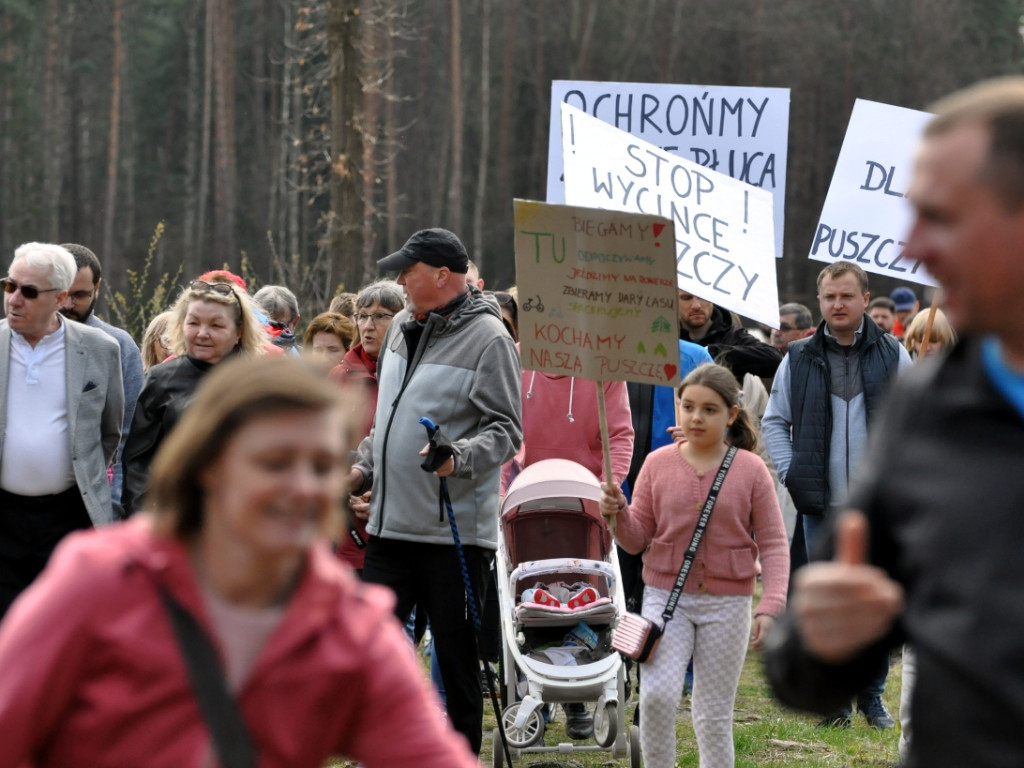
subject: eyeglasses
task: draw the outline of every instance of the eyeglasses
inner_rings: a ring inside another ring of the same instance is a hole
[[[11,295],[20,289],[22,296],[27,300],[33,300],[38,298],[40,293],[55,292],[63,290],[59,288],[54,288],[40,289],[31,285],[21,285],[9,278],[3,278],[0,282],[2,284],[4,292]]]
[[[229,283],[209,283],[201,280],[197,280],[190,283],[189,288],[194,291],[200,293],[208,293],[212,292],[225,296],[231,296],[241,305],[240,299]]]
[[[360,313],[355,315],[356,324],[362,324],[371,323],[375,325],[383,323],[386,320],[394,317],[393,314],[378,312],[379,313],[367,314]]]

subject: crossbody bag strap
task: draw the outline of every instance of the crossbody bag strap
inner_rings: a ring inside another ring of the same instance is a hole
[[[671,618],[674,612],[697,552],[698,547],[703,537],[711,513],[715,505],[720,488],[738,450],[736,446],[730,446],[715,477],[708,495],[703,507],[688,548],[684,555],[684,559],[662,616],[663,621],[667,623]]]
[[[209,731],[222,768],[255,768],[258,762],[258,754],[234,697],[229,692],[218,655],[208,636],[192,615],[172,597],[165,587],[160,586],[159,590],[164,607],[172,625],[180,650],[185,661],[190,684]]]

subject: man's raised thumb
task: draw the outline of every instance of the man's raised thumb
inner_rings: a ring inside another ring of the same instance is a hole
[[[862,512],[855,510],[849,510],[842,513],[837,521],[836,532],[835,561],[841,563],[856,565],[867,563],[868,545],[868,520]]]

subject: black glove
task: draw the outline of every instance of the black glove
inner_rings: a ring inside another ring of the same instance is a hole
[[[444,436],[439,427],[429,419],[425,417],[420,419],[419,423],[423,424],[427,431],[429,442],[429,451],[421,465],[422,470],[429,472],[435,472],[446,463],[448,459],[455,455],[453,444]]]

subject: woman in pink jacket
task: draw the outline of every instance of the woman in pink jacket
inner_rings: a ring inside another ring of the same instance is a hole
[[[204,635],[213,657],[200,678],[217,680],[230,710],[236,711],[255,755],[241,764],[271,768],[319,768],[334,754],[351,758],[370,768],[479,768],[463,739],[449,728],[391,609],[392,597],[386,590],[362,584],[332,556],[326,543],[340,522],[345,466],[344,424],[336,388],[290,356],[232,361],[213,370],[177,427],[163,443],[153,465],[149,510],[126,524],[69,537],[59,548],[42,576],[15,604],[0,629],[0,767],[89,765],[93,768],[222,766],[227,755],[200,707],[173,617],[175,608]]]

